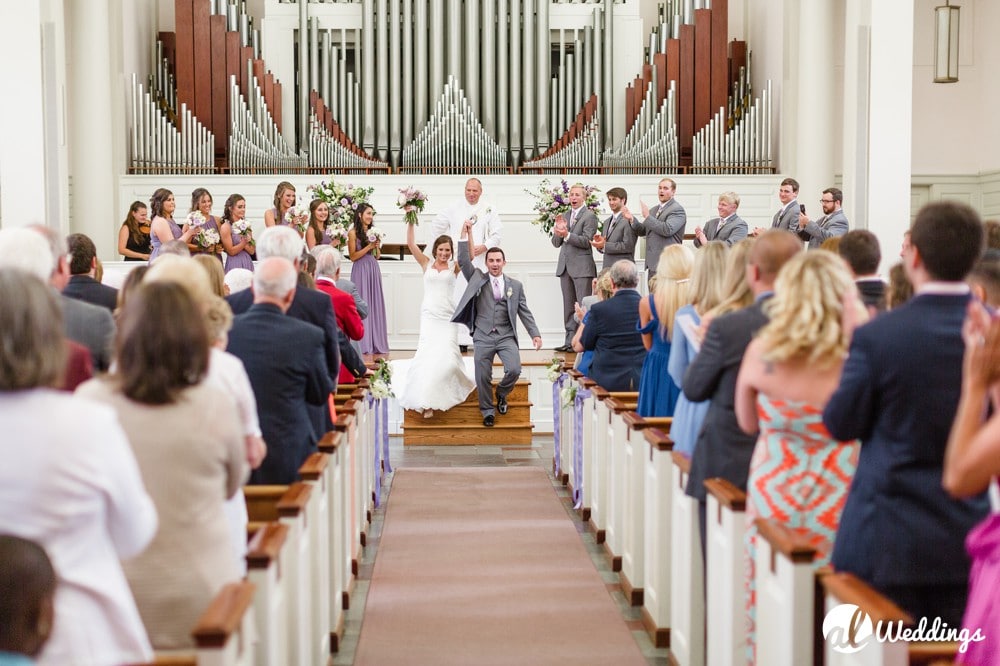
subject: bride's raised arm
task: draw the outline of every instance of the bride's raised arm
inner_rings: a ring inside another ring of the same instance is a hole
[[[414,224],[407,224],[407,246],[411,254],[420,265],[422,270],[426,270],[427,265],[429,261],[428,257],[421,251],[415,240],[415,235]]]

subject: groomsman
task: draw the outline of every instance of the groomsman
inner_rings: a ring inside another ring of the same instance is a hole
[[[717,207],[719,217],[709,220],[703,230],[700,226],[695,228],[695,236],[694,245],[699,248],[710,241],[715,240],[725,242],[729,247],[748,236],[748,224],[737,215],[737,210],[740,203],[740,199],[736,192],[723,192],[719,197]]]
[[[779,199],[782,205],[772,219],[772,229],[781,229],[793,232],[798,232],[798,224],[799,214],[805,212],[804,208],[800,208],[797,198],[799,184],[794,178],[786,178],[781,181],[778,193]],[[753,232],[753,236],[759,236],[765,229],[757,226]]]
[[[818,249],[826,239],[846,234],[849,227],[848,221],[842,210],[843,192],[837,188],[831,187],[823,190],[821,201],[824,216],[815,221],[811,220],[803,211],[799,214],[798,219],[797,232],[800,238],[808,243],[808,249]]]
[[[596,274],[596,269],[591,242],[597,230],[598,218],[585,204],[586,194],[584,186],[580,184],[574,184],[569,191],[571,210],[564,214],[555,224],[551,241],[554,247],[559,248],[556,276],[559,277],[563,300],[565,338],[562,346],[556,348],[556,351],[572,351],[571,343],[577,327],[575,319],[575,304],[581,302],[592,293],[592,281]]]
[[[646,268],[648,277],[652,278],[655,274],[660,254],[666,246],[683,243],[686,221],[686,213],[682,206],[675,200],[676,182],[669,178],[663,178],[658,185],[658,195],[659,203],[651,209],[640,199],[641,211],[643,219],[635,225],[636,235],[646,237]]]
[[[625,205],[627,198],[627,192],[622,188],[616,187],[608,190],[606,195],[612,214],[605,222],[603,234],[597,233],[590,244],[603,255],[602,269],[608,269],[619,260],[624,259],[634,262],[634,252],[637,239],[636,233],[633,228],[634,218]]]

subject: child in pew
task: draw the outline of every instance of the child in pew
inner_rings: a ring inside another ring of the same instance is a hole
[[[154,648],[163,650],[192,648],[191,629],[221,587],[240,578],[222,505],[240,489],[248,473],[245,444],[233,398],[204,381],[209,362],[209,335],[197,303],[184,288],[176,284],[150,281],[150,274],[122,311],[116,343],[117,367],[113,375],[81,385],[78,394],[113,407],[125,431],[160,518],[160,526],[148,550],[124,564],[125,573]]]
[[[838,385],[854,323],[868,319],[844,260],[825,250],[815,250],[792,257],[779,272],[775,285],[775,295],[764,307],[771,319],[746,350],[737,380],[735,409],[740,428],[748,434],[760,432],[751,462],[747,491],[745,550],[747,558],[748,663],[755,663],[755,598],[756,518],[779,519],[793,529],[801,528],[818,539],[816,567],[827,564],[840,516],[857,465],[859,442],[835,442],[822,423],[823,408]]]
[[[0,535],[0,632],[0,666],[26,666],[36,663],[34,658],[38,656],[52,631],[55,613],[54,608],[57,580],[52,564],[43,548],[31,541],[10,535]]]

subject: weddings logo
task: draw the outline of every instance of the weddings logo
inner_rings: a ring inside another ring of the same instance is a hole
[[[978,627],[972,632],[966,628],[949,627],[941,618],[935,618],[931,624],[927,617],[923,617],[916,626],[905,626],[902,621],[888,621],[880,620],[874,624],[868,613],[854,604],[841,604],[831,609],[825,616],[822,627],[824,639],[831,643],[831,648],[836,652],[848,654],[860,651],[873,640],[881,643],[890,642],[959,642],[959,653],[965,653],[970,643],[983,641],[986,637]]]

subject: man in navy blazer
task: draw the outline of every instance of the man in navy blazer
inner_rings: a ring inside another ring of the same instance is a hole
[[[299,467],[315,449],[318,436],[311,423],[307,405],[325,406],[330,393],[334,388],[324,361],[322,329],[286,315],[294,299],[296,291],[297,269],[287,259],[272,257],[259,262],[254,277],[254,302],[248,311],[235,317],[229,336],[228,351],[242,360],[255,393],[262,434],[268,445],[267,455],[259,468],[252,473],[251,484],[288,484],[297,480]]]
[[[843,511],[831,558],[835,570],[851,572],[875,587],[919,621],[919,617],[938,618],[957,628],[965,605],[970,563],[963,544],[968,531],[984,517],[988,508],[983,496],[968,501],[952,499],[942,487],[943,456],[960,395],[964,347],[961,331],[970,299],[969,287],[962,281],[982,252],[984,229],[975,211],[960,203],[942,202],[927,205],[918,213],[911,230],[910,246],[903,253],[904,268],[917,293],[911,300],[855,330],[839,386],[824,409],[823,422],[837,440],[862,440],[857,470]]]
[[[611,266],[610,275],[613,287],[612,298],[592,304],[580,341],[585,351],[594,350],[589,376],[607,391],[634,391],[638,389],[644,359],[647,353],[637,326],[639,319],[638,308],[640,296],[636,289],[638,282],[638,271],[635,263],[624,258]]]

